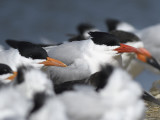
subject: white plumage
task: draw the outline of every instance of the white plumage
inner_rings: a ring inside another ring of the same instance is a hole
[[[115,66],[121,66],[121,62],[122,62],[120,54],[119,55],[117,51],[114,51],[114,49],[120,47],[118,46],[114,46],[98,45],[94,44],[92,40],[88,39],[90,40],[81,41],[77,41],[63,44],[58,46],[48,47],[44,48],[47,52],[49,56],[49,57],[53,57],[63,62],[69,66],[64,68],[58,67],[52,67],[52,66],[47,69],[50,75],[51,75],[51,79],[53,79],[55,83],[58,83],[73,80],[78,80],[83,79],[88,77],[92,74],[100,70],[101,66],[106,65],[107,63],[111,64]]]

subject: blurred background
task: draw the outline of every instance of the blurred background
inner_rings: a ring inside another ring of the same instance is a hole
[[[160,22],[160,9],[159,4],[160,6],[160,1],[156,0],[157,1],[149,0],[79,0],[81,1],[75,0],[13,0],[1,0],[0,3],[0,44],[4,45],[7,49],[7,45],[5,44],[5,40],[8,39],[27,40],[36,43],[46,42],[50,42],[56,43],[68,40],[66,34],[71,33],[77,33],[76,28],[77,25],[82,22],[88,22],[94,25],[99,29],[103,31],[107,30],[105,24],[106,18],[115,18],[126,21],[130,23],[136,27],[136,28],[141,29],[148,26],[156,24]],[[137,81],[140,82],[143,87],[148,91],[151,86],[153,81],[160,79],[160,75],[157,75],[146,70],[141,75],[136,78]]]

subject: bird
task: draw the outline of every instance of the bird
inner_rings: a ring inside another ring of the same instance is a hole
[[[134,78],[140,74],[145,68],[144,66],[145,66],[149,67],[146,69],[155,69],[155,71],[159,71],[157,67],[158,67],[157,62],[154,57],[153,59],[142,61],[150,65],[145,65],[145,64],[136,59],[135,54],[127,53],[123,53],[122,56],[123,62],[122,60],[122,65],[132,76]],[[109,27],[108,26],[109,32],[110,33],[114,35],[119,38],[120,42],[121,43],[126,44],[137,48],[144,49],[142,50],[149,52],[147,53],[151,55],[149,56],[153,56],[148,50],[144,48],[144,44],[143,43],[139,38],[139,37],[134,34],[133,33],[119,30],[115,30],[116,25],[118,24],[118,20],[116,20],[108,19],[106,23]],[[133,26],[132,28],[131,25],[124,23],[120,26],[124,26],[123,29],[127,29],[128,28],[129,30],[133,30]],[[87,40],[82,37],[79,37],[79,39],[77,41],[83,40]],[[90,24],[88,24],[86,22],[86,27],[87,25],[90,26],[94,26]],[[75,38],[74,40],[75,42],[77,40]],[[80,23],[79,27],[81,25]],[[152,67],[149,66],[151,65]],[[153,61],[155,62],[152,62]]]
[[[120,43],[118,38],[115,36],[111,34],[104,32],[91,32],[89,33],[91,37],[91,38],[87,40],[80,41],[76,41],[62,44],[57,46],[54,46],[44,47],[50,57],[53,57],[65,63],[68,67],[63,68],[57,67],[49,67],[48,70],[48,74],[52,75],[51,76],[51,79],[53,79],[55,84],[58,84],[62,82],[70,81],[75,80],[79,80],[87,78],[92,74],[100,70],[100,66],[107,64],[105,63],[109,63],[116,66],[122,66],[121,52],[122,53],[128,52],[132,52],[136,54],[138,59],[142,61],[144,61],[143,59],[147,58],[148,59],[152,59],[152,57],[145,51],[141,49],[137,49],[133,47],[126,45]],[[157,68],[159,69],[159,64],[157,64]],[[52,74],[52,72],[54,73],[56,74]],[[61,55],[64,54],[65,52],[65,55]]]
[[[144,48],[144,44],[143,43],[140,39],[140,38],[135,35],[135,34],[128,32],[120,30],[113,30],[109,32],[119,38],[120,42],[124,44],[129,45],[142,50],[146,52],[148,54],[148,58],[145,58],[142,63],[142,61],[137,60],[135,54],[130,54],[126,53],[122,54],[123,64],[123,66],[132,76],[134,78],[140,74],[145,68],[145,65],[147,69],[156,69],[154,70],[159,71],[159,67],[157,59],[156,60],[154,56],[153,58],[153,56],[149,51]],[[127,59],[131,59],[130,61]],[[148,64],[143,64],[146,63]]]
[[[1,85],[6,84],[10,82],[15,79],[15,78],[17,74],[17,72],[12,70],[7,64],[4,64],[0,63],[0,81]]]
[[[141,29],[143,30],[138,30],[135,28],[130,24],[126,22],[115,19],[108,19],[106,20],[106,24],[107,26],[109,31],[116,30],[124,31],[132,33],[136,35],[140,38],[140,40],[143,45],[143,47],[144,47],[149,51],[152,56],[156,56],[155,57],[158,62],[158,64],[160,60],[158,51],[159,47],[158,48],[159,44],[159,35],[154,31],[158,31],[158,30],[160,27],[159,25],[155,25],[147,28]],[[132,66],[139,67],[138,68],[140,69],[136,71],[135,70],[134,77],[135,77],[143,71],[143,69],[147,67],[147,69],[151,70],[151,71],[159,74],[159,70],[158,72],[155,68],[154,70],[153,67],[147,66],[143,64],[139,64],[137,61],[133,60],[131,63],[131,65],[133,65],[128,67],[128,71],[131,72],[133,71]]]
[[[123,70],[121,68],[110,66],[112,65],[106,65],[104,70],[103,68],[101,73],[105,75],[103,76],[99,75],[99,80],[105,81],[104,85],[100,87],[98,85],[98,92],[91,89],[87,86],[82,86],[78,89],[74,91],[67,91],[62,94],[60,94],[52,96],[48,96],[43,92],[37,93],[34,97],[33,102],[33,106],[28,117],[29,119],[30,120],[42,120],[46,119],[51,120],[56,118],[58,120],[93,120],[102,119],[107,120],[114,119],[119,120],[123,119],[132,120],[142,120],[144,116],[144,112],[145,108],[143,100],[141,98],[142,92],[143,94],[142,89],[139,85],[139,84],[132,80],[131,76]],[[130,100],[127,99],[130,98]],[[125,82],[126,84],[123,83]],[[40,98],[42,99],[37,99]],[[73,101],[74,98],[74,103]]]
[[[16,89],[13,88],[15,87],[9,86],[5,86],[0,89],[0,112],[1,110],[0,119],[3,120],[25,120],[29,112],[32,107],[32,102],[29,102],[27,98]]]
[[[59,120],[69,120],[67,115],[66,112],[65,106],[64,106],[62,102],[57,99],[57,96],[47,96],[45,93],[41,92],[39,93],[37,93],[34,97],[33,104],[34,102],[34,104],[30,112],[27,117],[30,120],[45,120],[43,119],[52,120],[54,119]]]
[[[137,35],[142,41],[145,47],[146,48],[155,56],[156,56],[159,61],[160,59],[159,54],[158,50],[159,52],[159,45],[160,45],[159,41],[160,35],[158,33],[160,30],[160,24],[156,24],[142,29],[140,30],[141,29],[137,29],[132,25],[124,21],[121,21],[117,19],[109,19],[105,22],[107,22],[107,24],[109,31],[111,30],[111,26],[113,26],[113,25],[114,24],[115,27],[114,27],[114,31],[115,29],[117,30],[121,30],[131,32]],[[117,21],[117,24],[115,24],[113,23],[113,21]]]
[[[28,42],[20,42],[10,40],[6,40],[7,44],[8,44],[14,48],[7,50],[0,51],[0,56],[1,58],[0,63],[6,64],[11,67],[12,70],[15,71],[16,71],[19,66],[22,65],[31,65],[37,68],[42,68],[44,66],[53,66],[53,65],[57,66],[66,67],[66,65],[60,61],[54,59],[49,57],[48,56],[47,52],[41,47]]]
[[[141,87],[133,80],[132,79],[129,74],[128,74],[123,70],[119,68],[115,67],[115,68],[111,67],[112,70],[109,74],[108,71],[105,71],[106,75],[106,79],[102,75],[101,77],[105,82],[106,83],[103,87],[99,87],[100,89],[96,92],[89,89],[85,89],[82,87],[81,89],[74,91],[70,91],[64,92],[64,93],[57,96],[57,99],[61,102],[62,102],[66,110],[67,116],[72,120],[86,120],[84,119],[91,120],[101,119],[108,120],[114,119],[121,120],[119,119],[136,120],[140,120],[143,118],[144,110],[145,109],[143,100],[141,98],[142,92],[143,94]],[[72,100],[74,97],[74,103]],[[128,110],[132,110],[129,113]],[[87,108],[87,110],[83,110]]]
[[[37,69],[31,66],[20,66],[19,68],[18,66],[17,76],[13,82],[12,81],[12,86],[15,86],[13,87],[22,93],[22,94],[26,96],[26,98],[30,100],[33,99],[34,95],[37,93],[43,92],[47,95],[50,96],[54,95],[53,84],[51,80],[50,80],[45,72],[40,69]]]
[[[87,23],[80,23],[77,27],[77,31],[80,33],[77,35],[73,35],[69,34],[69,36],[73,37],[68,40],[69,42],[76,41],[86,40],[89,39],[90,35],[87,33],[92,32],[99,31],[96,27],[91,24]]]

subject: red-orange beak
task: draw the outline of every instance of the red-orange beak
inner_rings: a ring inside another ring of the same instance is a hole
[[[137,56],[137,60],[138,58],[139,60],[149,64],[154,67],[158,69],[159,71],[160,69],[160,65],[159,64],[154,57],[152,57],[150,53],[149,54],[149,50],[148,52],[145,48],[138,48]]]
[[[47,56],[47,60],[43,62],[39,63],[40,64],[44,64],[46,66],[56,66],[63,67],[67,67],[67,65],[62,62],[52,58],[48,57]]]
[[[13,72],[13,75],[12,75],[6,79],[10,80],[14,80],[17,75],[17,72]]]
[[[147,62],[147,58],[152,58],[152,57],[149,51],[148,51],[144,48],[138,48],[137,56],[137,60],[138,59],[144,62]]]
[[[116,51],[118,51],[118,53],[133,52],[136,53],[138,52],[137,48],[131,47],[133,46],[126,45],[121,43],[119,48],[113,49]]]

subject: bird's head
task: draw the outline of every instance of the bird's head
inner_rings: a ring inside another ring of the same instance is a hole
[[[24,57],[24,61],[23,59],[24,63],[25,61],[30,63],[34,65],[39,67],[46,66],[53,66],[66,67],[66,65],[62,62],[60,61],[49,57],[46,51],[40,46],[29,42],[21,41],[10,40],[6,40],[7,44],[8,44],[12,47],[16,49],[18,49],[18,50],[20,54],[20,55]]]
[[[12,69],[8,65],[0,63],[0,78],[1,80],[14,80],[15,77],[16,77],[17,74],[17,72],[12,71]],[[8,82],[10,82],[8,81]],[[7,81],[6,81],[7,82]]]

